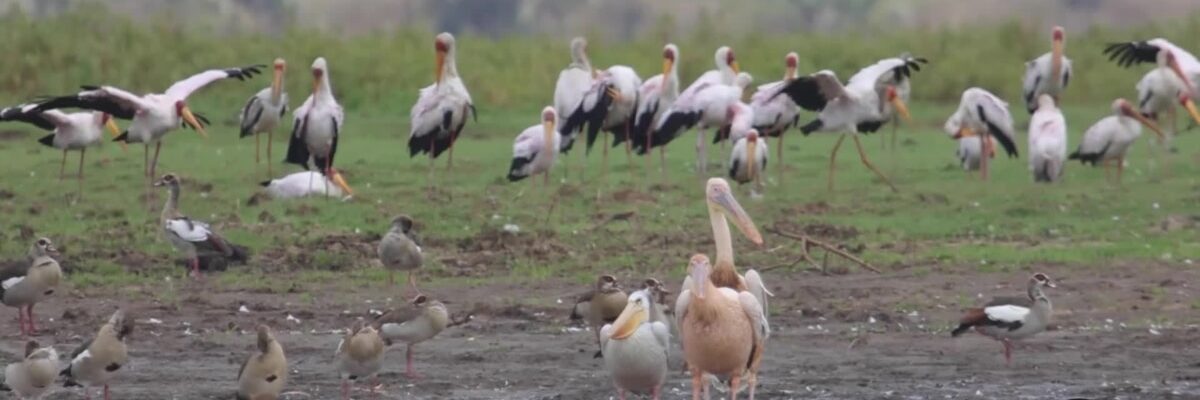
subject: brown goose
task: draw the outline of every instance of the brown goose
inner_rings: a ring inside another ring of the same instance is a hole
[[[18,308],[20,329],[22,335],[36,335],[36,326],[32,310],[35,304],[54,292],[62,279],[63,274],[58,262],[51,257],[58,254],[57,250],[48,238],[39,238],[34,243],[29,252],[29,262],[13,264],[0,271],[0,301],[5,305]]]
[[[394,218],[390,229],[381,240],[378,246],[378,255],[384,266],[390,270],[388,282],[394,284],[395,270],[407,271],[409,284],[419,296],[420,292],[417,288],[413,275],[414,271],[421,267],[423,261],[422,250],[414,228],[414,221],[408,215],[401,215]]]
[[[379,317],[374,323],[375,327],[379,330],[386,344],[390,345],[396,341],[406,342],[406,370],[405,375],[411,379],[417,379],[421,376],[416,373],[413,367],[413,349],[416,344],[432,338],[437,335],[447,327],[450,322],[450,317],[445,305],[439,301],[429,299],[424,295],[418,295],[411,303],[411,307],[393,310]]]
[[[678,333],[678,327],[674,318],[674,312],[668,302],[667,297],[672,293],[662,282],[655,278],[648,278],[643,281],[642,289],[647,291],[650,296],[651,302],[649,306],[650,321],[655,322],[662,322],[668,326],[673,335]]]
[[[117,310],[110,318],[106,324],[101,327],[94,338],[84,343],[72,352],[70,365],[59,374],[65,377],[64,387],[84,386],[85,398],[90,399],[89,388],[96,386],[103,386],[104,400],[110,400],[109,383],[118,370],[124,366],[129,360],[125,339],[131,334],[134,327],[134,320],[126,316],[122,310]]]
[[[257,340],[258,354],[253,354],[242,364],[238,374],[238,390],[236,396],[237,400],[277,399],[286,382],[288,371],[287,361],[282,347],[272,334],[270,328],[265,325],[257,325]]]
[[[181,180],[174,174],[167,173],[153,185],[168,188],[169,194],[161,214],[161,223],[164,230],[164,235],[173,246],[190,260],[192,277],[201,279],[199,253],[218,254],[226,258],[239,261],[246,261],[246,255],[242,250],[225,240],[206,223],[189,218],[180,212],[178,208]]]
[[[17,394],[18,398],[29,399],[40,399],[53,383],[57,376],[59,358],[57,353],[53,347],[49,346],[41,348],[36,341],[28,341],[26,346],[23,360],[11,364],[6,367],[4,386]]]
[[[385,344],[378,332],[374,327],[365,324],[358,320],[339,344],[336,353],[337,365],[340,372],[342,384],[342,400],[350,399],[350,380],[357,380],[363,377],[368,377],[371,381],[371,388],[377,387],[377,375],[382,365]]]
[[[1051,302],[1042,291],[1042,287],[1057,287],[1049,277],[1042,273],[1036,273],[1030,278],[1027,288],[1027,297],[997,297],[981,308],[971,308],[961,319],[959,326],[951,332],[954,338],[972,328],[984,335],[1000,341],[1003,345],[1006,364],[1011,364],[1012,341],[1027,338],[1045,330],[1051,320],[1052,310]]]
[[[608,274],[599,276],[593,290],[579,297],[570,316],[572,320],[585,319],[594,332],[597,345],[600,349],[594,354],[594,358],[599,358],[603,356],[600,344],[600,328],[615,321],[624,309],[627,302],[627,296],[621,289],[619,284],[614,276]]]

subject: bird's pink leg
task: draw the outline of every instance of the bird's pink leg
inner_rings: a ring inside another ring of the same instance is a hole
[[[736,400],[741,376],[741,372],[736,372],[731,374],[729,387],[730,391],[730,400]]]
[[[81,149],[78,169],[77,178],[78,191],[80,198],[82,195],[82,190],[84,175],[83,176],[84,164],[84,157],[86,153],[86,147]]]
[[[421,295],[420,291],[417,287],[415,282],[414,271],[410,270],[408,273],[408,281],[410,285],[413,290],[417,295]]]
[[[83,389],[84,393],[84,396],[85,400],[91,400],[89,388],[85,386]]]
[[[272,168],[272,150],[271,150],[273,139],[273,128],[267,132],[268,136],[267,146],[266,153],[266,157],[268,160],[268,178],[273,177]],[[257,149],[256,152],[257,155]]]
[[[27,326],[25,320],[25,315],[23,307],[18,307],[18,318],[20,333],[23,336],[28,335]]]
[[[779,131],[779,137],[777,145],[777,157],[776,164],[777,174],[779,177],[781,184],[783,177],[783,168],[782,157],[784,142],[784,133],[781,128]]]
[[[618,398],[620,400],[626,400],[625,391],[619,387],[617,388]]]
[[[380,386],[378,376],[371,376],[370,383],[370,390],[372,398],[379,398],[379,390]]]
[[[661,388],[661,386],[656,386],[654,387],[653,387],[651,392],[653,400],[660,400]]]
[[[63,181],[65,174],[65,168],[67,157],[67,150],[63,149],[63,155],[62,160],[60,166],[60,170],[59,181]]]
[[[33,336],[37,335],[37,331],[36,324],[34,318],[32,309],[33,309],[34,304],[26,305],[26,311],[28,323],[29,335]]]
[[[406,377],[412,380],[420,379],[421,375],[416,372],[413,366],[413,345],[409,344],[406,348],[406,371],[405,373]]]
[[[111,400],[110,395],[109,385],[105,384],[103,388],[103,390],[104,400]]]
[[[256,139],[256,153],[255,163],[256,165],[260,163],[261,162],[260,157],[260,146],[261,139],[259,133],[256,132],[254,135]]]
[[[342,399],[345,400],[349,400],[350,398],[350,388],[349,383],[347,379],[343,379],[342,382],[341,388],[342,394]]]
[[[150,177],[153,178],[156,170],[157,162],[161,148],[161,141],[156,142],[155,150],[150,166]]]
[[[193,257],[191,262],[192,266],[191,270],[191,274],[194,279],[201,281],[203,281],[203,276],[200,270],[198,256]]]
[[[702,379],[703,372],[696,368],[691,368],[692,384],[692,400],[701,400],[701,395],[702,389],[705,385]]]
[[[1012,345],[1010,341],[1006,339],[1003,339],[1002,342],[1004,346],[1004,353],[1006,361],[1006,366],[1011,366],[1011,351]]]
[[[149,145],[148,143],[144,145],[144,169],[143,174],[148,178],[153,178],[150,173],[149,164]]]

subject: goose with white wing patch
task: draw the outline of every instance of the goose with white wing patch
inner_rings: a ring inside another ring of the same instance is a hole
[[[1052,304],[1042,291],[1043,287],[1056,288],[1055,284],[1045,273],[1036,273],[1030,278],[1027,288],[1027,297],[997,297],[981,308],[972,308],[961,318],[959,326],[951,332],[952,336],[956,337],[972,328],[984,335],[994,338],[1003,344],[1006,364],[1011,364],[1012,341],[1026,338],[1046,330],[1052,315]]]
[[[54,292],[63,278],[63,274],[60,266],[53,256],[58,254],[57,250],[48,238],[40,238],[31,246],[27,263],[16,263],[0,271],[0,303],[12,307],[18,308],[19,316],[19,324],[22,335],[36,335],[36,329],[32,309],[35,304]]]
[[[248,257],[244,249],[233,245],[220,236],[206,223],[189,218],[178,210],[178,203],[180,195],[180,179],[174,174],[167,174],[153,184],[155,186],[168,188],[169,194],[161,215],[161,224],[164,230],[164,235],[172,245],[190,260],[190,273],[193,278],[201,279],[199,255],[213,253],[234,261],[246,261]]]
[[[103,386],[104,400],[110,400],[109,383],[114,376],[129,360],[128,351],[125,340],[132,332],[134,325],[134,320],[126,316],[124,312],[118,309],[100,329],[94,338],[84,343],[72,352],[70,365],[58,374],[65,377],[64,387],[79,386],[84,386],[85,399],[90,399],[89,388],[97,386]]]

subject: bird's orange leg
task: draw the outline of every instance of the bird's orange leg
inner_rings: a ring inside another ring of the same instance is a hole
[[[777,145],[777,158],[776,163],[777,167],[777,174],[780,180],[779,184],[782,184],[783,174],[783,168],[782,157],[784,142],[784,132],[781,128],[780,130],[778,130],[779,137]]]
[[[839,149],[843,142],[846,135],[842,133],[837,140],[834,147],[831,152],[830,157],[828,176],[827,181],[828,189],[831,193],[834,189],[834,181],[836,166],[836,156]]]
[[[268,159],[268,163],[267,167],[268,171],[268,180],[273,176],[272,169],[272,154],[273,130],[275,129],[272,129],[267,132],[268,136],[266,154],[266,158]],[[257,155],[257,149],[256,152]]]
[[[989,152],[991,141],[990,133],[984,135],[980,141],[980,155],[981,153],[980,166],[981,178],[984,182],[988,180],[988,167],[990,155]]]
[[[78,194],[79,197],[82,197],[82,190],[84,175],[83,176],[84,163],[84,159],[86,151],[86,147],[81,149],[78,170],[77,176]]]
[[[1119,186],[1122,185],[1122,178],[1124,166],[1124,157],[1123,156],[1116,158],[1117,168],[1117,174],[1116,172],[1117,183]]]
[[[256,154],[255,163],[256,165],[260,163],[261,162],[260,157],[260,146],[261,138],[259,133],[255,133],[254,135],[256,139],[255,141],[256,143],[256,151],[255,156]]]
[[[701,400],[701,392],[704,385],[703,378],[703,372],[696,368],[691,368],[692,384],[692,400]]]
[[[866,167],[872,171],[890,187],[893,192],[898,192],[898,190],[891,181],[870,163],[859,140],[857,135],[854,135],[853,138],[862,162]]]

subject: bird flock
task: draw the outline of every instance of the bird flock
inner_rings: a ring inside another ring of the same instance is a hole
[[[630,158],[658,149],[665,174],[664,147],[691,129],[697,130],[695,172],[707,175],[709,144],[732,144],[726,173],[736,183],[751,184],[750,197],[761,197],[768,156],[767,138],[777,138],[776,157],[782,158],[784,133],[796,127],[804,135],[823,131],[841,134],[830,153],[827,185],[833,189],[837,153],[847,136],[853,141],[862,164],[893,190],[898,188],[868,158],[858,137],[909,117],[911,77],[930,61],[906,53],[865,66],[843,83],[832,70],[799,75],[797,52],[784,55],[784,79],[757,86],[748,103],[743,101],[754,79],[740,68],[733,49],[722,45],[714,53],[714,67],[683,88],[678,72],[679,46],[667,43],[662,49],[663,70],[644,82],[631,66],[592,67],[583,37],[570,41],[571,62],[558,76],[551,104],[542,109],[539,122],[517,135],[507,179],[515,181],[541,174],[546,185],[557,160],[583,138],[585,154],[600,140],[606,169],[608,148],[623,146]],[[667,377],[672,341],[679,341],[696,400],[708,396],[710,387],[722,387],[734,400],[743,389],[753,398],[771,333],[768,304],[771,294],[757,270],[738,271],[734,262],[732,226],[755,245],[764,245],[761,234],[725,179],[713,177],[704,184],[704,196],[716,246],[715,261],[700,253],[688,259],[688,273],[673,304],[666,284],[651,277],[628,294],[612,274],[598,277],[593,288],[573,305],[572,318],[585,320],[592,328],[599,356],[623,400],[627,392],[648,394],[657,400]],[[204,136],[208,118],[191,110],[187,100],[205,87],[227,79],[248,80],[261,73],[266,65],[207,70],[175,83],[162,92],[140,95],[107,85],[82,86],[78,93],[42,98],[0,110],[0,121],[25,122],[53,132],[37,142],[63,151],[60,179],[64,178],[68,151],[80,151],[77,178],[82,186],[85,150],[103,141],[105,129],[121,144],[143,143],[145,183],[168,191],[158,224],[164,239],[187,258],[190,276],[203,281],[202,256],[214,256],[235,262],[247,260],[248,250],[223,238],[213,227],[181,212],[182,178],[174,173],[156,175],[159,154],[165,135],[182,127]],[[1102,51],[1122,67],[1151,62],[1156,65],[1137,85],[1137,101],[1113,100],[1112,114],[1089,127],[1075,151],[1068,155],[1067,127],[1059,104],[1072,76],[1072,63],[1065,55],[1065,31],[1057,26],[1051,33],[1051,51],[1026,63],[1022,96],[1029,114],[1027,157],[1034,182],[1060,181],[1067,159],[1114,168],[1119,182],[1126,154],[1145,126],[1163,141],[1174,135],[1177,103],[1199,124],[1195,104],[1200,64],[1193,55],[1163,39],[1114,43]],[[386,348],[397,341],[407,344],[406,376],[414,380],[413,345],[433,338],[452,323],[446,305],[420,292],[414,275],[424,260],[413,217],[400,214],[378,244],[378,257],[387,270],[408,273],[409,303],[369,321],[356,320],[337,345],[335,366],[342,379],[342,399],[350,397],[350,382],[368,378],[376,388]],[[355,193],[334,165],[346,114],[334,95],[329,62],[319,57],[311,63],[312,94],[294,110],[285,161],[304,170],[261,183],[274,198],[321,196],[349,198]],[[84,398],[97,386],[109,400],[109,385],[129,360],[127,341],[134,329],[134,319],[120,308],[61,365],[55,347],[28,340],[23,359],[5,368],[5,388],[21,398],[38,399],[60,378],[66,386],[84,386]],[[435,160],[444,153],[452,166],[454,148],[468,122],[477,119],[476,108],[457,70],[455,37],[446,32],[435,36],[435,82],[421,89],[411,112],[409,156],[429,155],[431,179]],[[957,153],[964,169],[987,175],[997,142],[1009,157],[1018,157],[1017,130],[1006,101],[983,88],[968,88],[943,128],[959,144]],[[953,336],[973,329],[1003,343],[1006,360],[1011,361],[1012,342],[1042,332],[1051,321],[1052,306],[1042,289],[1056,287],[1046,273],[1031,276],[1025,297],[1000,298],[966,312]],[[52,297],[64,278],[51,239],[37,238],[25,262],[0,270],[0,301],[17,309],[21,336],[37,336],[33,306]],[[287,358],[269,326],[258,325],[256,352],[248,356],[237,375],[236,399],[277,399],[287,382]],[[255,136],[255,162],[262,162],[260,133],[267,133],[267,174],[271,177],[272,137],[289,113],[289,97],[281,87],[288,63],[274,59],[272,83],[249,98],[240,112],[239,136]],[[1165,119],[1171,127],[1165,133],[1155,121]],[[115,121],[130,121],[123,132]],[[804,110],[813,114],[802,124]]]

